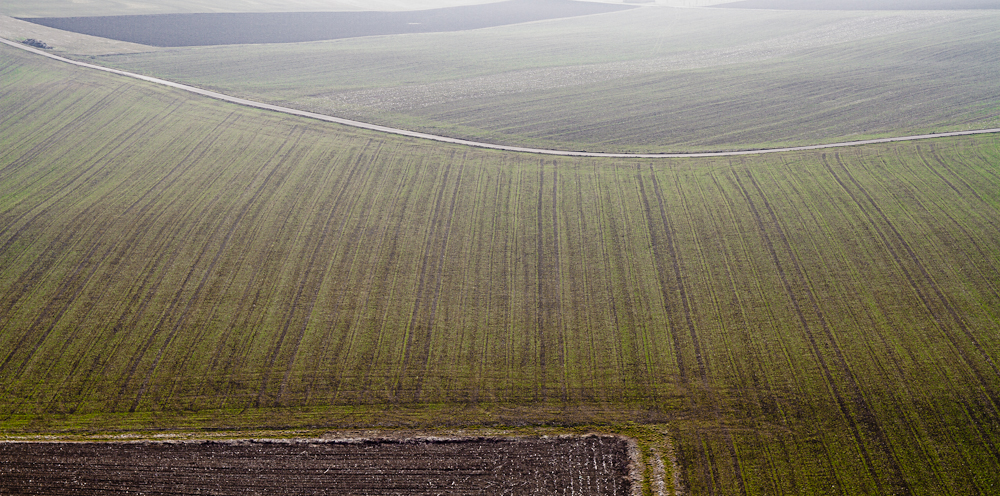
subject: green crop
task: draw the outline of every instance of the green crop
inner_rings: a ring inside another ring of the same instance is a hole
[[[685,486],[694,494],[986,494],[998,483],[1000,304],[1000,142],[992,135],[727,159],[646,160],[553,158],[467,148],[384,135],[239,107],[117,77],[76,69],[0,47],[0,423],[3,435],[158,429],[615,424],[631,420],[669,432]],[[644,437],[644,449],[662,448]]]

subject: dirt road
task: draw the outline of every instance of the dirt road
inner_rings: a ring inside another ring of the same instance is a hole
[[[910,141],[945,137],[995,133],[1000,133],[1000,128],[974,130],[887,138],[793,147],[736,151],[644,154],[640,153],[610,153],[552,150],[501,145],[447,137],[382,126],[274,105],[235,97],[166,80],[67,59],[21,43],[0,39],[1,43],[72,65],[119,75],[166,86],[230,103],[370,130],[392,134],[447,143],[507,151],[560,156],[625,158],[681,158],[720,157],[811,150],[855,146],[869,144]]]

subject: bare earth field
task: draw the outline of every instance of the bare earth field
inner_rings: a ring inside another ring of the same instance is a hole
[[[382,440],[360,439],[336,440],[61,443],[0,443],[0,494],[78,495],[115,493],[244,495],[259,494],[339,494],[426,495],[449,494],[505,494],[630,495],[628,441],[615,437],[587,437],[583,438],[499,438]]]

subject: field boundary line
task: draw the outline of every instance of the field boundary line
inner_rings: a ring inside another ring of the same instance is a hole
[[[378,125],[244,99],[167,80],[73,60],[13,41],[0,38],[1,43],[58,61],[81,67],[132,78],[181,90],[219,100],[244,106],[333,123],[379,132],[452,144],[506,151],[561,156],[623,158],[693,158],[720,157],[813,150],[874,144],[982,134],[1000,133],[1000,128],[984,129],[938,133],[790,147],[732,151],[677,153],[620,153],[571,151],[520,147],[480,142],[424,133]]]

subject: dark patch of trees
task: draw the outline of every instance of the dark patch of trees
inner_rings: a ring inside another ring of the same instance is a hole
[[[33,38],[29,38],[21,42],[27,45],[42,49],[52,49],[53,47],[49,45],[42,41]]]

